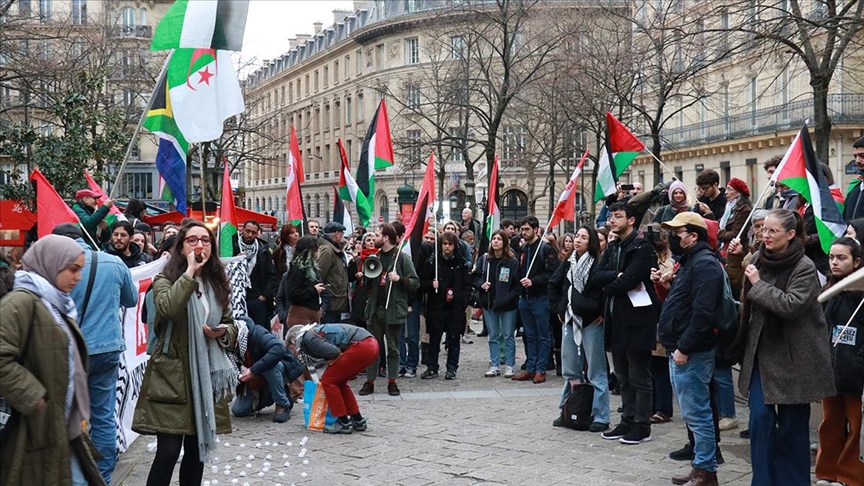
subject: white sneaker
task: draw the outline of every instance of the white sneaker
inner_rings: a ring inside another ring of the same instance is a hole
[[[507,366],[505,369],[504,377],[507,378],[511,378],[516,375],[515,374],[514,368],[511,366]]]
[[[725,431],[732,430],[738,428],[739,424],[737,419],[725,417],[725,418],[720,419],[718,424],[720,431]]]
[[[492,366],[484,375],[486,377],[495,377],[500,376],[500,369],[497,367]]]
[[[831,486],[833,483],[830,481],[822,479],[820,479],[816,481],[815,485],[818,486]]]

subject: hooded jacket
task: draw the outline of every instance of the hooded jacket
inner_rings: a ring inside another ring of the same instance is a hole
[[[489,258],[486,252],[479,257],[471,275],[473,288],[479,294],[478,302],[483,309],[495,312],[505,312],[517,310],[518,301],[522,288],[520,283],[521,277],[518,260],[514,257],[496,258]],[[487,273],[491,284],[489,290],[483,290],[481,286],[487,281]]]
[[[129,245],[130,253],[128,256],[115,250],[114,246],[110,243],[106,245],[106,252],[119,258],[129,269],[149,263],[151,260],[149,256],[141,250],[139,246],[130,241]]]

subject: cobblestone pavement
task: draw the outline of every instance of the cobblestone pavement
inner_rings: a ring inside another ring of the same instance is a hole
[[[378,378],[375,395],[360,398],[361,411],[369,420],[368,432],[334,436],[303,429],[302,404],[295,405],[290,422],[279,424],[272,423],[273,406],[252,419],[233,419],[234,433],[221,437],[217,463],[205,466],[205,479],[211,486],[295,484],[326,485],[348,484],[417,486],[431,484],[462,485],[474,484],[527,485],[669,485],[671,476],[690,467],[687,463],[670,460],[667,453],[684,445],[687,434],[677,412],[671,423],[653,426],[652,441],[631,447],[602,439],[599,434],[552,427],[563,381],[552,372],[544,385],[482,376],[488,368],[488,348],[486,339],[473,336],[474,344],[463,344],[457,380],[415,378],[397,380],[403,394],[399,398],[386,395],[386,380]],[[723,433],[722,449],[727,462],[717,469],[722,485],[750,485],[749,451],[747,441],[738,438],[738,429]],[[141,436],[119,460],[114,484],[144,485],[153,456],[145,446],[155,438]],[[746,406],[738,405],[738,419],[746,423]],[[303,437],[308,437],[303,458],[299,457]],[[620,397],[612,396],[612,411],[620,405]],[[356,391],[363,382],[359,379],[352,382]],[[268,471],[264,472],[265,461],[271,463]]]

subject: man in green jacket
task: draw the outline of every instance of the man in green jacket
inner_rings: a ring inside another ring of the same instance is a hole
[[[324,226],[324,235],[319,239],[318,266],[321,273],[321,278],[326,287],[329,294],[329,307],[325,310],[321,323],[339,323],[344,322],[341,315],[349,313],[347,261],[344,256],[344,239],[345,226],[337,222],[330,222]]]
[[[114,200],[108,199],[100,206],[98,202],[99,194],[89,189],[83,189],[76,192],[75,197],[77,202],[72,205],[72,209],[78,217],[83,227],[90,236],[85,239],[92,250],[97,251],[99,250],[95,243],[98,239],[98,232],[100,225],[108,214],[110,210],[114,205]]]
[[[401,325],[406,321],[408,314],[409,293],[417,292],[420,282],[410,256],[401,254],[395,228],[390,224],[380,224],[376,230],[376,245],[379,249],[378,256],[384,270],[379,277],[372,279],[365,279],[364,287],[369,290],[365,313],[368,329],[379,343],[379,347],[383,346],[385,334],[387,341],[387,352],[388,392],[390,396],[399,396],[400,392],[395,381],[399,366],[399,357],[398,338]],[[367,380],[360,389],[359,395],[368,395],[374,392],[374,384],[379,365],[379,359],[375,359],[367,369]]]

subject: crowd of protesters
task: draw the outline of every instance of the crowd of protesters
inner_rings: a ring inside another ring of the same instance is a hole
[[[673,483],[704,486],[718,485],[717,466],[724,463],[719,433],[737,428],[735,370],[738,394],[749,403],[749,424],[739,435],[749,440],[753,485],[810,485],[810,404],[822,401],[815,472],[817,485],[864,486],[861,439],[864,348],[856,333],[864,327],[862,290],[843,291],[821,304],[816,297],[862,268],[864,138],[855,143],[856,162],[862,175],[836,203],[848,222],[848,233],[823,252],[814,208],[792,189],[770,180],[781,159],[764,163],[771,190],[755,201],[746,181],[731,177],[722,188],[718,172],[702,170],[692,190],[676,179],[647,191],[640,184],[622,188],[606,200],[596,225],[577,225],[574,232],[544,232],[536,216],[504,221],[478,241],[482,226],[466,208],[458,220],[441,225],[432,217],[422,243],[404,252],[405,228],[399,221],[349,233],[341,223],[310,220],[302,227],[286,224],[271,247],[256,220],[244,222],[231,245],[248,279],[241,293],[245,312],[239,317],[232,312],[232,292],[212,229],[196,220],[162,227],[160,241],[144,220],[147,208],[139,201],[129,200],[122,218],[88,189],[77,192],[74,208],[82,225],[62,225],[33,244],[14,265],[0,260],[0,366],[4,398],[24,422],[0,440],[0,484],[110,484],[116,460],[113,418],[119,359],[124,347],[118,309],[139,304],[129,270],[159,258],[167,259],[141,306],[153,338],[132,429],[158,437],[148,484],[168,485],[182,448],[180,484],[199,484],[217,435],[231,431],[231,417],[253,416],[273,404],[273,422],[286,422],[309,374],[328,363],[319,380],[337,420],[323,431],[339,435],[368,429],[350,382],[359,377],[359,395],[376,394],[376,378],[385,378],[387,394],[399,397],[398,379],[458,380],[462,345],[472,343],[470,324],[483,325],[479,337],[488,337],[488,370],[482,376],[540,384],[551,370],[564,378],[555,426],[567,426],[632,446],[652,440],[652,428],[674,421],[675,406],[688,433],[688,443],[668,456],[692,463]],[[621,394],[620,420],[612,421],[611,394]],[[574,422],[573,410],[581,399],[585,409]],[[826,181],[833,183],[829,168],[822,166]]]

